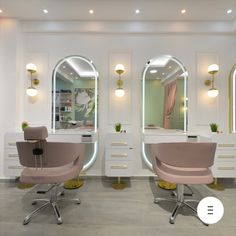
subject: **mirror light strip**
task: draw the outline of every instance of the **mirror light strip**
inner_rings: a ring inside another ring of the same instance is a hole
[[[233,87],[232,90],[232,111],[233,119],[232,121],[233,125],[232,123],[233,130],[232,130],[234,134],[236,131],[236,87],[235,89],[236,83],[236,67],[233,73],[233,77],[232,82],[233,80],[232,87]]]

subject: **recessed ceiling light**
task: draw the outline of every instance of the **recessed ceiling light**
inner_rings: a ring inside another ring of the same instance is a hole
[[[89,12],[91,14],[95,13],[94,12],[94,10],[90,9]]]
[[[165,75],[164,71],[162,74],[163,75]]]
[[[167,67],[170,69],[173,67],[171,66]]]
[[[185,14],[186,13],[186,9],[182,9],[181,12],[181,14]]]
[[[232,9],[228,9],[227,12],[227,14],[231,14],[232,13]]]
[[[0,8],[0,13],[2,13],[3,12]]]
[[[48,10],[46,9],[45,9],[42,11],[46,14],[48,14]]]
[[[67,68],[65,67],[67,66],[63,66],[63,69]]]
[[[137,8],[135,11],[136,14],[139,14],[140,12],[139,8],[138,10]]]
[[[149,71],[151,72],[149,73],[153,74],[158,72],[158,70],[154,69]]]
[[[73,75],[73,72],[70,72],[70,75]]]

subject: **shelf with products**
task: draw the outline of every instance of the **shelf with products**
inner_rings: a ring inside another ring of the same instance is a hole
[[[65,124],[69,122],[68,121],[72,119],[73,109],[72,110],[73,103],[73,99],[72,101],[73,95],[74,94],[70,91],[72,90],[61,90],[56,92],[56,126],[59,128],[64,128]]]

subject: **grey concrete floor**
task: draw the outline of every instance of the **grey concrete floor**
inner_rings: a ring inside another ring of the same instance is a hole
[[[65,236],[75,235],[86,236],[92,236],[96,235],[109,236],[144,236],[154,235],[163,236],[172,235],[181,236],[199,236],[203,235],[212,236],[236,236],[236,186],[233,181],[225,183],[226,189],[220,192],[210,189],[205,186],[193,186],[195,198],[200,199],[206,196],[215,196],[223,202],[225,210],[225,214],[221,221],[208,227],[204,225],[194,217],[192,212],[184,208],[177,217],[176,221],[174,225],[169,224],[169,215],[175,204],[168,202],[158,205],[153,203],[154,197],[170,197],[170,192],[156,187],[154,178],[144,178],[127,180],[128,184],[127,188],[123,190],[115,190],[110,187],[113,179],[103,178],[94,178],[90,177],[85,179],[84,185],[79,190],[66,190],[66,197],[70,198],[77,197],[81,199],[82,203],[78,205],[71,203],[62,203],[59,205],[63,220],[63,225],[56,225],[55,217],[51,208],[45,209],[26,226],[22,225],[23,218],[36,207],[31,205],[31,200],[36,197],[42,197],[36,194],[36,190],[46,186],[37,186],[33,188],[24,190],[18,189],[14,183],[0,183],[0,236]]]

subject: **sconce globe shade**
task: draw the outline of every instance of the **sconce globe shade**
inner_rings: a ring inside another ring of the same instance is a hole
[[[115,67],[115,71],[119,74],[123,73],[125,70],[125,69],[124,65],[120,64],[117,64]]]
[[[122,88],[117,88],[115,91],[115,95],[118,97],[123,97],[125,93],[124,89]]]
[[[28,88],[27,88],[26,92],[28,96],[33,97],[37,95],[38,93],[38,92],[34,87],[30,87]]]
[[[212,88],[208,90],[208,96],[214,98],[212,97],[217,97],[219,93],[219,90],[215,88]]]
[[[210,64],[212,65],[208,66],[208,73],[213,74],[211,73],[215,73],[219,71],[219,66],[216,64]]]
[[[37,70],[37,66],[36,65],[32,63],[28,63],[26,66],[26,70],[32,72],[36,72]]]

